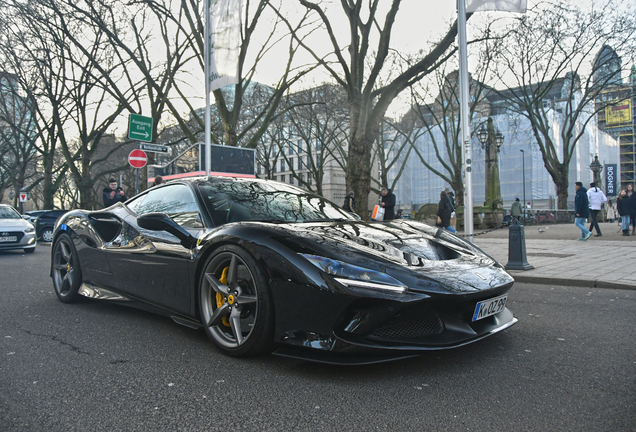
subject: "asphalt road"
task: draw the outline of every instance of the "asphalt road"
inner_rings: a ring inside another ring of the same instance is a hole
[[[50,246],[42,244],[30,257],[19,252],[0,252],[0,431],[125,431],[142,430],[233,431],[636,431],[636,293],[629,291],[517,284],[510,295],[509,306],[520,320],[513,328],[472,345],[449,351],[427,353],[421,357],[379,365],[348,367],[328,366],[270,356],[245,360],[225,357],[211,346],[203,332],[181,327],[170,320],[125,307],[89,301],[67,306],[56,299],[48,273]]]

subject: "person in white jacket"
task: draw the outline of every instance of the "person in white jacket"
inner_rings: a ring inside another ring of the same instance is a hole
[[[587,192],[589,203],[590,213],[591,219],[589,231],[591,232],[594,226],[597,232],[596,236],[602,236],[602,234],[597,221],[597,214],[601,211],[602,205],[608,201],[607,197],[605,195],[601,189],[597,188],[594,182],[592,182]]]

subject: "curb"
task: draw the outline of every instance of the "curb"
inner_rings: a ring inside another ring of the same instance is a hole
[[[616,289],[636,291],[636,285],[624,283],[599,280],[588,280],[566,279],[543,277],[516,275],[511,274],[515,281],[521,283],[527,283],[553,285],[574,286],[591,288],[612,289]]]

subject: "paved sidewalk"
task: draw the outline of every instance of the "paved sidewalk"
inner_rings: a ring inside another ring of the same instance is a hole
[[[626,237],[619,233],[616,224],[604,223],[599,225],[604,236],[600,237],[593,236],[585,242],[576,240],[580,237],[580,230],[572,224],[562,225],[529,225],[524,227],[526,242],[527,260],[535,269],[525,271],[508,270],[517,282],[590,287],[627,289],[636,290],[636,236]],[[508,261],[508,227],[495,231],[474,237],[474,243],[505,266]]]

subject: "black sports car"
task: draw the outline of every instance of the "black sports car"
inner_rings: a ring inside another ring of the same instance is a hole
[[[166,183],[102,211],[72,211],[59,218],[53,238],[51,275],[58,298],[67,303],[81,296],[132,305],[170,316],[176,323],[203,329],[222,352],[234,356],[247,356],[273,351],[277,354],[333,363],[365,363],[415,355],[425,350],[445,349],[471,343],[513,325],[517,320],[505,305],[513,280],[496,261],[471,244],[443,230],[414,221],[364,222],[323,198],[287,184],[263,180],[222,177],[199,177]]]

